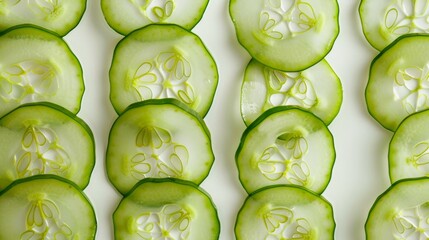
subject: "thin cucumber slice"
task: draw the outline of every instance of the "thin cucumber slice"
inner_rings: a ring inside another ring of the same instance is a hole
[[[0,239],[83,239],[88,240],[95,239],[97,225],[95,213],[90,201],[86,196],[74,183],[53,175],[41,175],[19,180],[18,180],[0,193],[0,226],[2,230],[0,232]]]
[[[79,61],[70,49],[65,41],[57,35],[34,26],[26,25],[10,29],[6,32],[0,35],[0,117],[20,105],[29,102],[48,101],[62,106],[75,114],[80,110],[82,97],[84,92],[84,85],[82,69]]]
[[[81,19],[86,9],[87,0],[4,0],[0,2],[0,32],[5,30],[11,27],[23,24],[33,24],[50,30],[62,36],[64,36],[77,26]]]
[[[200,21],[207,7],[209,0],[124,0],[101,0],[101,8],[106,21],[112,29],[123,35],[126,35],[139,28],[152,24],[176,24],[190,30]]]
[[[119,116],[113,125],[110,132],[107,150],[106,163],[108,177],[114,186],[123,194],[127,192],[140,180],[146,178],[163,178],[170,177],[188,180],[200,184],[208,175],[214,160],[210,134],[209,130],[200,116],[185,105],[174,99],[153,99],[133,104]]]
[[[219,238],[220,226],[216,208],[209,195],[202,189],[193,183],[176,179],[145,179],[137,184],[121,201],[113,215],[114,230],[115,240],[161,239],[216,240]]]
[[[277,239],[307,239],[330,240],[334,240],[335,223],[333,209],[330,203],[322,197],[302,187],[283,185],[277,185],[263,188],[249,195],[245,201],[238,214],[235,227],[235,235],[237,240],[260,239],[272,240]]]
[[[268,110],[245,129],[241,141],[236,153],[236,162],[241,183],[247,192],[250,193],[260,188],[271,185],[282,184],[293,184],[302,186],[318,193],[322,193],[329,183],[336,154],[334,144],[333,137],[326,125],[320,119],[310,112],[295,107],[283,106],[279,106]]]
[[[285,72],[270,68],[252,59],[247,66],[244,77],[241,89],[241,112],[244,122],[248,125],[267,110],[275,106],[286,105],[298,106],[307,110],[313,113],[322,119],[328,126],[337,115],[341,107],[343,94],[340,80],[327,61],[323,60],[308,69],[298,72]]]
[[[377,198],[370,211],[365,225],[366,237],[367,240],[393,239],[427,239],[429,235],[428,224],[429,183],[429,178],[419,178],[415,179],[405,179],[396,182]]]
[[[429,33],[429,24],[428,20],[429,16],[429,2],[425,0],[372,0],[361,0],[359,11],[363,32],[368,42],[376,49],[381,51],[383,49],[400,36],[411,33]]]
[[[427,81],[427,73],[429,69],[429,35],[415,34],[400,37],[376,56],[371,64],[369,77],[365,92],[366,103],[370,115],[384,127],[389,130],[394,131],[405,117],[415,112],[429,108],[429,85]]]
[[[211,106],[218,82],[218,75],[216,63],[198,36],[176,25],[150,25],[144,28],[137,30],[128,35],[119,42],[115,49],[110,70],[110,99],[116,111],[120,113],[132,103],[149,99],[168,98],[175,98],[183,102],[198,112],[201,116],[205,116]]]
[[[83,189],[88,185],[95,162],[95,146],[93,134],[87,124],[81,119],[77,117],[67,110],[59,106],[49,103],[33,103],[20,106],[0,119],[0,169],[0,190],[7,186],[16,179],[25,178],[33,175],[46,174],[55,174],[72,181]]]
[[[426,110],[412,114],[403,120],[395,132],[390,142],[388,155],[389,163],[389,171],[390,179],[392,183],[405,178],[413,178],[429,176],[429,134],[426,130],[427,126],[429,126],[429,110]]]
[[[313,65],[323,59],[330,51],[339,33],[339,8],[336,0],[303,0],[295,1],[273,0],[253,0],[251,3],[247,0],[231,0],[229,7],[230,15],[235,28],[238,40],[243,47],[248,51],[251,56],[263,64],[279,70],[288,71],[300,71]]]

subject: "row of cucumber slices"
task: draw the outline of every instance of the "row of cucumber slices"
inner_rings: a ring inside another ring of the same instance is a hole
[[[341,81],[324,57],[330,52],[339,32],[338,15],[338,3],[334,0],[320,2],[311,0],[297,1],[263,0],[249,2],[242,0],[231,0],[229,6],[230,15],[240,44],[244,47],[252,58],[245,69],[241,90],[241,114],[246,127],[235,155],[240,182],[248,194],[237,216],[235,230],[236,239],[333,239],[335,227],[333,209],[330,203],[321,195],[329,183],[336,156],[333,137],[327,126],[336,118],[341,106],[343,97]]]
[[[428,157],[429,135],[425,130],[428,124],[429,114],[427,75],[427,69],[429,62],[429,40],[428,15],[429,3],[425,1],[395,1],[389,0],[379,1],[361,0],[359,10],[363,32],[370,45],[381,52],[373,60],[370,66],[370,71],[365,93],[366,104],[370,115],[382,126],[393,133],[389,146],[388,154],[389,172],[391,186],[376,199],[370,211],[365,225],[366,239],[427,239],[429,232],[427,226],[427,205],[429,198],[427,191],[429,184]]]

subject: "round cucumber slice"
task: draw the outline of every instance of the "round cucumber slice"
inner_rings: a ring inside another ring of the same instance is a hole
[[[55,174],[72,181],[83,189],[88,185],[95,162],[95,148],[94,138],[91,130],[85,122],[67,110],[59,106],[49,103],[32,103],[20,106],[0,119],[0,166],[0,190],[7,186],[16,179],[25,178],[33,175],[46,174]]]
[[[106,21],[112,29],[123,35],[125,35],[139,28],[152,24],[176,24],[190,30],[200,21],[205,11],[209,1],[207,0],[160,0],[156,1],[148,0],[101,0],[101,7]]]
[[[298,106],[302,108],[306,109],[322,119],[328,126],[337,115],[341,107],[343,94],[340,80],[327,61],[323,60],[311,67],[305,70],[297,72],[285,72],[270,68],[252,59],[247,66],[245,71],[244,78],[241,89],[241,112],[244,122],[248,125],[267,110],[275,106],[286,105]]]
[[[95,239],[97,225],[96,218],[92,205],[86,196],[74,183],[53,175],[40,175],[18,180],[0,193],[0,226],[2,230],[0,232],[0,239],[85,239],[90,240]]]
[[[34,26],[26,25],[10,29],[0,36],[0,117],[20,105],[26,103],[31,102],[48,101],[62,106],[75,114],[80,110],[82,97],[84,92],[84,83],[82,69],[79,61],[70,49],[64,40],[57,35]]]
[[[412,114],[403,120],[395,132],[391,140],[389,147],[388,160],[389,158],[389,171],[390,179],[392,183],[398,180],[406,178],[413,178],[429,176],[429,135],[427,131],[425,131],[426,126],[429,126],[429,110],[425,110],[423,111]]]
[[[198,36],[176,25],[149,25],[128,35],[119,42],[115,49],[110,71],[110,99],[116,111],[120,113],[132,103],[149,99],[168,98],[176,98],[198,112],[201,116],[205,116],[211,106],[218,82],[218,75],[216,63]]]
[[[237,240],[260,239],[274,240],[275,239],[308,239],[329,240],[334,239],[335,223],[333,209],[330,203],[324,198],[301,187],[284,185],[278,185],[263,188],[249,195],[245,201],[238,214],[235,227],[235,235]]]
[[[366,237],[367,240],[391,239],[427,239],[429,235],[429,231],[427,226],[429,195],[429,178],[418,178],[416,179],[404,179],[396,182],[377,198],[370,211],[365,225]]]
[[[429,24],[428,20],[429,16],[429,1],[414,1],[382,0],[361,0],[359,11],[363,33],[370,44],[376,49],[381,51],[383,49],[400,36],[411,33],[429,33]]]
[[[77,26],[81,19],[86,9],[87,0],[32,0],[28,1],[22,0],[5,0],[0,2],[0,32],[6,30],[7,28],[23,24],[33,24],[50,30],[62,36],[64,36]]]
[[[371,64],[368,82],[366,87],[365,94],[366,102],[370,115],[384,127],[389,130],[394,131],[405,117],[415,112],[429,108],[429,85],[427,81],[427,74],[429,70],[429,35],[415,34],[400,37],[376,56]]]
[[[108,176],[113,185],[123,194],[130,190],[139,180],[146,178],[163,178],[170,177],[188,180],[200,184],[207,176],[213,163],[214,158],[209,130],[200,116],[185,105],[174,99],[153,99],[133,104],[119,116],[111,128],[107,150],[106,163]]]
[[[276,0],[254,0],[250,4],[248,0],[231,0],[229,7],[230,15],[235,28],[238,40],[243,47],[248,51],[251,56],[260,62],[273,68],[285,71],[300,71],[313,65],[323,59],[330,51],[339,33],[339,8],[336,0],[327,0],[323,1],[315,0],[286,1]]]
[[[236,162],[239,174],[239,178],[245,190],[249,193],[266,186],[278,184],[295,184],[309,189],[315,192],[320,193],[324,191],[331,178],[331,174],[335,158],[335,149],[332,135],[324,122],[311,113],[298,108],[286,106],[278,106],[267,111],[251,124],[247,127],[242,136],[241,141],[236,153]]]
[[[115,239],[119,240],[142,239],[163,239],[216,240],[219,238],[220,226],[216,208],[209,195],[202,189],[196,185],[190,182],[173,179],[145,179],[137,184],[121,201],[113,214],[114,230]]]

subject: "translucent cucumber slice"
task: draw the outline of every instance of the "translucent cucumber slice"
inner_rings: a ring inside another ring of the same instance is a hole
[[[176,25],[150,25],[129,34],[119,42],[115,49],[110,71],[110,99],[116,111],[120,113],[132,103],[149,99],[168,98],[176,98],[198,112],[201,116],[205,116],[211,106],[218,82],[218,75],[216,63],[198,36]]]
[[[0,119],[0,190],[7,186],[16,179],[25,178],[33,175],[48,174],[55,174],[74,182],[83,189],[88,185],[95,162],[95,146],[93,134],[87,124],[67,110],[59,106],[49,103],[34,103],[22,105]]]
[[[334,239],[335,223],[333,209],[330,203],[324,198],[301,187],[286,185],[275,185],[277,186],[266,187],[256,191],[248,196],[238,214],[235,227],[235,235],[237,240],[260,239],[272,240],[277,239],[307,239],[330,240]]]
[[[23,24],[33,24],[50,30],[62,36],[66,35],[68,33],[78,25],[86,9],[87,0],[4,0],[0,2],[0,32],[5,30],[11,27]]]
[[[427,131],[425,131],[427,125],[429,127],[429,110],[426,110],[412,114],[403,120],[395,132],[391,140],[389,147],[389,171],[390,179],[392,183],[405,178],[413,178],[429,176],[429,135]]]
[[[279,106],[268,110],[245,129],[241,141],[236,153],[236,162],[241,183],[247,192],[250,193],[260,188],[271,185],[282,184],[292,184],[299,185],[318,193],[322,193],[330,181],[333,166],[335,159],[335,149],[332,135],[322,120],[309,112],[298,108],[286,106]]]
[[[342,85],[338,77],[327,61],[323,60],[308,69],[298,72],[285,72],[270,68],[252,59],[247,66],[244,77],[241,90],[241,115],[247,126],[264,112],[272,107],[284,105],[297,106],[306,109],[319,117],[324,121],[326,125],[329,125],[339,112],[342,102]]]
[[[101,0],[101,7],[106,21],[112,29],[123,35],[126,35],[139,28],[152,24],[177,24],[189,30],[193,28],[201,19],[205,11],[209,1],[207,0]]]
[[[412,33],[429,33],[429,2],[424,0],[361,0],[359,11],[363,33],[370,44],[375,48],[380,51],[400,36]]]
[[[418,178],[416,179],[405,179],[396,182],[377,198],[370,211],[365,225],[366,237],[367,240],[393,239],[427,239],[429,235],[429,230],[427,221],[429,214],[429,178]]]
[[[389,130],[394,131],[405,117],[415,112],[429,108],[429,83],[427,78],[429,69],[429,35],[413,34],[400,37],[375,57],[371,64],[369,76],[365,92],[366,102],[370,115],[384,127]]]
[[[10,29],[0,36],[0,117],[20,105],[25,103],[32,102],[47,101],[60,105],[72,112],[76,113],[80,110],[82,97],[84,92],[84,85],[82,69],[79,61],[68,46],[64,40],[57,35],[33,26],[26,25]]]
[[[338,17],[339,11],[337,0],[296,0],[292,1],[282,0],[254,0],[250,2],[247,0],[231,0],[229,7],[230,15],[235,28],[238,40],[243,47],[248,51],[251,56],[263,64],[279,70],[288,71],[300,71],[313,65],[323,59],[330,51],[339,33],[339,21]]]
[[[96,218],[93,208],[89,200],[86,196],[75,184],[71,182],[53,175],[41,175],[19,180],[18,180],[0,193],[0,226],[2,230],[0,232],[0,239],[80,239],[91,240],[95,239],[97,225]]]
[[[121,201],[118,206],[113,215],[114,233],[116,240],[153,239],[164,239],[215,240],[219,239],[220,225],[216,208],[209,195],[202,189],[196,185],[190,182],[173,179],[145,179],[137,184]]]
[[[133,104],[119,116],[111,128],[107,150],[106,163],[108,176],[113,185],[123,194],[130,190],[139,180],[146,178],[163,178],[170,177],[188,180],[200,184],[207,176],[213,163],[214,158],[209,130],[199,115],[175,99],[153,99]]]

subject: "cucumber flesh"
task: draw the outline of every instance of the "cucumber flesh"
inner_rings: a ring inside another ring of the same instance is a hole
[[[272,240],[277,239],[308,239],[329,240],[334,239],[335,223],[333,209],[330,203],[322,197],[301,187],[286,185],[278,185],[264,188],[263,188],[249,195],[245,201],[238,214],[235,227],[235,235],[237,240],[260,239]]]
[[[83,192],[73,183],[57,176],[53,175],[40,175],[18,180],[0,193],[0,226],[2,229],[0,232],[0,239],[83,239],[90,240],[95,239],[97,224],[94,210],[91,203]]]
[[[271,185],[282,184],[293,184],[302,186],[318,193],[322,193],[329,183],[335,158],[335,149],[332,135],[322,120],[321,120],[313,114],[299,108],[287,106],[278,106],[267,111],[246,128],[242,136],[241,141],[236,153],[236,162],[241,183],[247,192],[250,193],[260,188]]]
[[[118,206],[113,215],[114,231],[115,239],[119,240],[150,239],[182,239],[197,240],[201,239],[210,240],[216,240],[219,238],[220,226],[216,208],[209,195],[202,189],[196,185],[190,182],[173,179],[145,179],[137,184],[121,201]]]
[[[305,70],[297,72],[285,72],[270,68],[252,59],[247,65],[241,89],[241,112],[244,122],[248,125],[264,112],[272,107],[281,105],[298,106],[307,110],[313,113],[324,121],[326,125],[329,125],[337,115],[341,107],[343,94],[340,80],[327,61],[323,60],[311,67]]]
[[[72,181],[83,189],[88,185],[95,162],[95,146],[93,134],[88,126],[85,122],[62,107],[49,103],[31,103],[23,105],[12,111],[0,119],[0,169],[0,190],[3,189],[16,179],[42,174],[55,174]]]

